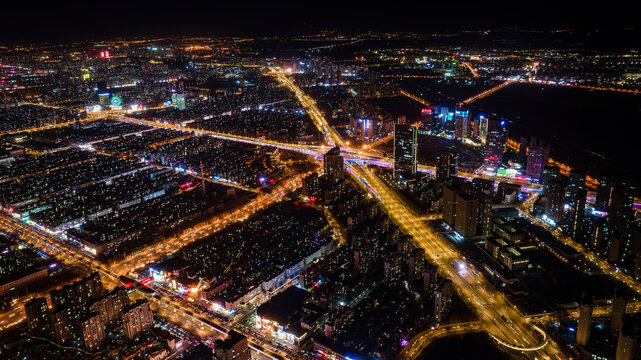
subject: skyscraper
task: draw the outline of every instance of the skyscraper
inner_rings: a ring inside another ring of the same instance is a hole
[[[545,166],[542,171],[542,180],[541,178],[542,192],[540,192],[544,195],[547,195],[547,185],[548,185],[550,181],[559,179],[561,175],[560,170],[560,168],[555,166]]]
[[[465,139],[469,137],[470,130],[469,111],[456,110],[454,114],[455,130],[455,138],[461,140]]]
[[[492,197],[482,193],[477,195],[478,203],[478,208],[477,212],[478,216],[477,233],[480,235],[486,236],[490,234],[492,211]]]
[[[505,126],[506,122],[503,120],[492,119],[488,121],[486,140],[484,151],[484,164],[488,171],[496,171],[498,167],[502,165],[503,155],[506,138],[505,133],[506,131]]]
[[[562,220],[563,216],[565,188],[564,184],[557,180],[553,180],[548,184],[547,193],[547,200],[545,213],[547,217],[556,223],[558,223]]]
[[[450,152],[443,151],[438,153],[437,160],[436,175],[436,179],[440,181],[444,180],[452,176],[456,175],[458,166],[458,154]]]
[[[585,207],[586,203],[587,193],[585,189],[580,189],[575,195],[574,200],[571,225],[570,226],[570,236],[575,240],[580,240],[582,235],[584,217],[585,213]]]
[[[477,225],[477,210],[478,202],[476,198],[466,193],[460,193],[457,195],[456,206],[456,214],[455,227],[456,231],[464,237],[467,237],[476,235]]]
[[[592,302],[585,297],[579,309],[579,323],[578,321],[576,340],[577,345],[586,345],[588,342],[591,328],[591,324],[593,309]]]
[[[586,190],[586,173],[583,171],[574,169],[569,172],[566,193],[566,197],[565,202],[572,206],[574,204],[576,195],[580,190]]]
[[[51,315],[47,303],[46,298],[42,297],[38,297],[24,304],[27,323],[30,331],[34,334],[41,335],[50,335],[52,328]]]
[[[547,164],[549,157],[550,146],[537,139],[533,137],[530,140],[530,144],[528,148],[527,154],[527,158],[526,175],[533,179],[540,180],[542,175],[542,171]]]
[[[417,128],[410,125],[395,124],[394,129],[394,177],[398,179],[407,179],[416,173],[417,167],[417,147],[418,143],[417,138]]]
[[[452,185],[443,185],[443,201],[442,199],[443,206],[443,221],[445,222],[453,228],[454,228],[455,224],[456,212],[456,206],[457,196],[460,191],[459,189]]]
[[[324,170],[328,183],[332,184],[340,182],[344,178],[343,167],[343,158],[340,153],[340,149],[338,146],[329,150],[324,156]]]
[[[607,211],[609,206],[610,201],[610,197],[612,189],[612,181],[610,177],[606,176],[600,176],[597,185],[594,208],[600,211]]]

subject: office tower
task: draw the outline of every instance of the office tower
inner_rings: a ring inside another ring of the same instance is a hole
[[[614,297],[612,303],[612,307],[610,328],[613,333],[618,333],[621,329],[623,322],[623,317],[624,317],[627,304],[625,296],[625,286],[620,282],[618,282],[615,287]]]
[[[475,197],[465,193],[460,193],[457,195],[456,206],[455,230],[464,237],[467,237],[476,235],[477,223],[477,210],[478,202]]]
[[[469,127],[470,123],[469,118],[469,111],[464,111],[458,110],[454,112],[455,132],[455,138],[461,140],[468,138],[470,132]]]
[[[50,335],[52,328],[51,315],[47,303],[46,298],[42,297],[38,297],[28,302],[24,305],[26,318],[29,330],[31,333],[39,335]]]
[[[442,151],[438,153],[437,160],[436,175],[436,179],[440,181],[447,179],[451,176],[455,176],[457,172],[459,155],[455,153]]]
[[[596,210],[603,211],[607,211],[609,206],[610,200],[610,196],[612,189],[612,181],[610,177],[606,176],[601,176],[598,180],[597,186],[594,206]]]
[[[413,250],[411,255],[410,255],[408,263],[409,263],[408,273],[409,283],[412,284],[422,275],[425,265],[425,250],[422,248],[417,248]]]
[[[443,188],[443,221],[447,223],[451,227],[455,227],[456,207],[457,196],[460,192],[460,190],[452,185],[444,185]]]
[[[491,226],[492,209],[492,205],[493,197],[481,193],[477,196],[478,202],[478,208],[477,212],[478,216],[477,227],[477,233],[480,235],[486,236],[490,234]]]
[[[532,137],[529,148],[528,146],[527,158],[526,175],[533,179],[540,180],[542,175],[542,171],[545,166],[547,166],[547,160],[548,162],[550,148],[549,144],[544,144],[540,141]]]
[[[217,360],[251,360],[251,354],[248,345],[247,337],[231,329],[228,334],[227,338],[223,340],[219,339],[215,340],[214,345],[214,358]]]
[[[541,178],[542,192],[540,192],[544,195],[547,195],[547,186],[551,180],[559,180],[561,175],[560,170],[560,168],[555,166],[545,166],[542,171],[542,180]]]
[[[339,183],[344,178],[343,165],[343,158],[340,153],[340,149],[338,146],[329,150],[324,156],[324,169],[325,175],[329,184]]]
[[[564,204],[565,188],[564,184],[557,180],[553,180],[548,184],[547,191],[547,200],[545,213],[548,218],[556,223],[558,223],[562,220],[563,216]]]
[[[307,176],[302,179],[302,195],[310,197],[319,192],[320,190],[320,182],[319,178],[318,173],[315,172]]]
[[[435,321],[439,322],[442,321],[449,312],[451,307],[452,295],[452,284],[450,280],[443,280],[439,285],[434,292],[434,315]]]
[[[69,317],[67,309],[62,309],[52,313],[52,319],[53,331],[57,341],[62,342],[69,338],[72,334],[72,325],[69,320]]]
[[[84,343],[86,348],[93,349],[99,348],[103,343],[105,339],[105,335],[104,326],[101,319],[100,314],[95,312],[93,313],[89,313],[80,323],[80,327],[82,332]]]
[[[488,121],[488,128],[486,137],[486,141],[484,149],[484,164],[488,171],[496,171],[502,164],[503,154],[505,146],[506,137],[505,120],[500,120],[492,119]]]
[[[577,241],[581,239],[582,235],[583,224],[585,212],[585,207],[586,203],[587,193],[585,189],[581,189],[575,194],[574,199],[572,218],[570,229],[570,234],[571,238]]]
[[[573,205],[575,200],[576,194],[581,190],[586,190],[586,172],[574,169],[570,171],[568,177],[566,193],[566,198],[565,200],[568,205]]]
[[[475,121],[475,133],[476,131],[478,137],[482,144],[485,144],[487,139],[487,128],[488,124],[487,121],[487,117],[484,115],[479,115],[479,116]]]
[[[623,319],[623,323],[619,332],[617,344],[615,360],[632,360],[635,358],[635,354],[639,346],[637,339],[639,336],[639,326],[630,315],[625,315]]]
[[[579,323],[578,321],[576,340],[577,345],[586,345],[588,342],[591,328],[591,324],[593,309],[592,302],[584,296],[584,300],[581,305],[579,311]]]
[[[409,178],[416,173],[417,167],[417,147],[418,143],[417,138],[417,128],[410,125],[405,125],[395,124],[394,129],[394,177],[398,179],[405,179]]]

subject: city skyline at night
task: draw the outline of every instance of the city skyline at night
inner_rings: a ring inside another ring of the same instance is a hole
[[[635,162],[636,124],[641,118],[641,57],[636,3],[596,8],[577,3],[553,4],[408,3],[379,9],[370,3],[318,4],[133,4],[48,5],[6,20],[0,27],[0,355],[8,359],[308,359],[638,359],[641,352],[641,170]]]

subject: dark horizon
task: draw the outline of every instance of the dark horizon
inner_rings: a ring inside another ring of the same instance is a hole
[[[7,9],[0,27],[0,41],[7,43],[40,42],[62,42],[76,40],[102,40],[120,37],[169,36],[282,36],[308,34],[326,30],[358,33],[366,31],[432,33],[452,32],[464,30],[506,29],[515,28],[533,30],[573,29],[593,36],[602,37],[630,45],[637,37],[639,31],[637,15],[641,12],[640,3],[623,4],[613,8],[595,8],[571,4],[527,6],[522,4],[501,4],[492,6],[477,3],[461,2],[455,4],[433,3],[406,3],[400,7],[377,7],[371,3],[353,2],[347,3],[325,2],[317,6],[298,4],[225,5],[190,3],[179,3],[146,5],[139,2],[116,4],[102,2],[78,6],[63,3],[51,4],[33,9]]]

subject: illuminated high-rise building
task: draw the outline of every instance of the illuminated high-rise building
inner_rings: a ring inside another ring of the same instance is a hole
[[[49,335],[52,330],[51,314],[47,304],[46,298],[40,297],[29,301],[24,305],[27,323],[30,332],[39,335]]]
[[[395,255],[390,255],[384,258],[384,278],[387,283],[392,284],[398,284],[401,280],[401,274],[402,274],[400,258]]]
[[[340,149],[338,146],[329,150],[324,156],[324,170],[328,183],[333,184],[340,182],[344,177],[344,173],[343,164],[344,160],[341,154]]]
[[[566,203],[573,206],[577,193],[581,190],[586,190],[586,173],[583,171],[574,169],[569,172],[566,191]]]
[[[604,251],[604,247],[606,246],[605,240],[607,235],[606,232],[606,222],[604,218],[600,218],[595,220],[593,224],[589,242],[588,243],[588,248],[593,252],[599,255],[603,255]]]
[[[457,196],[461,191],[453,185],[444,185],[442,190],[443,196],[442,200],[443,206],[443,221],[449,225],[450,227],[454,228],[456,221],[456,215]]]
[[[398,179],[405,179],[409,178],[415,174],[417,170],[417,149],[418,145],[417,134],[417,128],[410,125],[395,124],[394,129],[394,177]]]
[[[587,193],[585,189],[581,189],[576,193],[574,198],[574,202],[572,206],[572,219],[570,227],[570,235],[574,240],[578,241],[581,239],[582,235],[583,226]]]
[[[584,345],[588,344],[591,327],[593,309],[592,302],[586,299],[585,298],[580,306],[579,311],[579,323],[578,321],[576,340],[577,345]]]
[[[477,232],[479,235],[486,236],[490,234],[491,227],[492,207],[492,197],[482,193],[477,195],[478,203],[477,215],[478,214]]]
[[[302,195],[310,197],[319,192],[321,188],[320,185],[320,180],[318,175],[319,174],[315,172],[307,176],[302,179]]]
[[[134,303],[124,308],[122,314],[122,320],[124,332],[128,339],[132,339],[139,335],[146,330],[154,326],[153,314],[151,310],[149,302],[145,300],[139,300]]]
[[[556,180],[552,180],[548,185],[547,190],[547,200],[545,214],[548,218],[556,223],[560,223],[563,217],[564,204],[565,188],[564,184],[561,182]]]
[[[422,248],[415,248],[412,252],[409,258],[409,266],[408,271],[409,283],[412,284],[418,279],[422,276],[423,271],[425,267],[425,250]]]
[[[560,169],[559,167],[553,166],[545,166],[542,171],[542,176],[541,183],[542,189],[541,194],[546,195],[547,193],[547,185],[553,180],[559,180],[561,176]]]
[[[607,211],[609,206],[612,189],[612,181],[610,177],[606,176],[601,176],[598,180],[597,186],[594,206],[596,210],[603,211]]]
[[[545,144],[535,138],[532,138],[529,145],[527,153],[527,158],[526,175],[533,179],[540,180],[542,175],[542,170],[547,164],[549,158],[549,154],[550,148],[549,144]]]
[[[469,136],[470,130],[469,111],[456,110],[454,114],[455,130],[455,138],[460,140],[467,139]]]
[[[62,309],[52,313],[52,320],[53,330],[56,340],[62,342],[71,337],[72,333],[72,325],[69,320],[69,313],[67,309]]]
[[[477,210],[478,202],[475,197],[465,193],[460,193],[457,195],[456,206],[456,212],[455,227],[456,231],[464,237],[467,237],[476,235],[477,229]]]
[[[105,328],[103,324],[99,313],[94,312],[89,314],[80,322],[80,326],[85,346],[90,349],[94,349],[98,348],[102,345],[105,340]]]
[[[503,164],[503,153],[505,148],[506,136],[505,120],[490,119],[488,122],[486,140],[484,150],[484,165],[488,171],[495,171]]]
[[[434,319],[438,322],[442,321],[449,312],[451,307],[452,297],[452,284],[450,280],[443,280],[434,291]]]
[[[613,188],[611,195],[610,210],[608,211],[611,222],[623,227],[627,228],[634,218],[634,212],[633,208],[635,187],[628,182],[621,182]]]
[[[436,178],[437,180],[442,181],[452,176],[456,176],[458,165],[458,154],[450,152],[442,151],[437,155]]]

